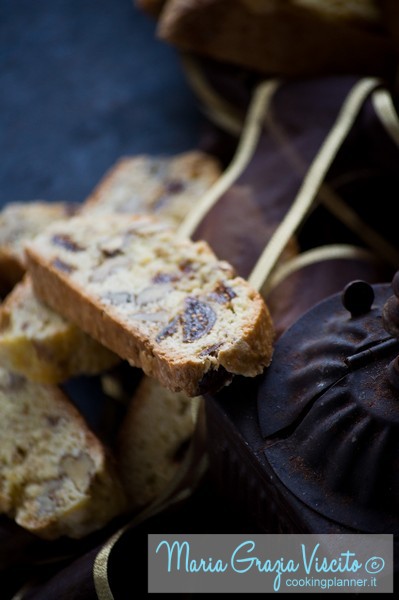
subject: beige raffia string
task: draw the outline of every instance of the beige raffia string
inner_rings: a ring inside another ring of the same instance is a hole
[[[380,121],[395,144],[399,146],[399,119],[391,95],[384,89],[377,89],[372,95],[372,102],[376,115],[379,117]]]
[[[252,158],[255,151],[261,134],[264,117],[270,102],[275,92],[280,84],[278,80],[272,80],[260,84],[254,93],[253,99],[249,108],[243,132],[238,145],[234,158],[229,166],[222,175],[203,197],[201,201],[188,215],[178,229],[178,235],[182,237],[190,237],[208,212],[219,199],[231,186],[243,172]]]
[[[331,213],[351,230],[384,261],[396,268],[399,263],[399,253],[395,246],[388,241],[360,218],[358,214],[328,185],[323,182],[319,189],[318,198]],[[196,59],[186,57],[183,61],[187,78],[193,89],[200,99],[209,118],[216,124],[232,134],[236,134],[243,122],[239,113],[235,108],[213,89],[202,70],[201,64]],[[399,119],[390,93],[385,88],[380,88],[373,91],[371,98],[374,110],[381,123],[395,144],[399,145]],[[307,166],[304,160],[294,149],[269,111],[265,115],[268,128],[283,142],[282,146],[292,165],[301,174],[306,172]],[[348,252],[348,258],[352,257],[352,252]],[[265,284],[270,290],[270,282]],[[319,254],[314,254],[315,259]]]
[[[348,244],[330,244],[310,249],[310,250],[301,253],[291,259],[285,261],[277,268],[273,270],[267,283],[267,292],[278,286],[281,282],[295,272],[305,267],[315,263],[328,260],[347,259],[357,259],[372,262],[376,261],[374,254],[370,251],[364,248]]]
[[[250,283],[257,289],[261,289],[267,281],[281,254],[288,242],[312,207],[328,170],[341,146],[349,132],[367,96],[380,84],[379,80],[372,78],[367,78],[359,81],[352,89],[345,100],[336,120],[309,169],[304,179],[300,189],[290,209],[270,240],[255,266],[249,278]]]
[[[328,185],[322,183],[318,192],[318,197],[328,210],[351,230],[386,263],[396,267],[399,263],[399,253],[395,246],[388,241],[360,218],[358,214]],[[230,133],[235,134],[243,122],[240,118],[237,110],[212,88],[205,76],[198,61],[188,57],[183,62],[188,80],[205,107],[205,112],[213,122],[220,126]],[[372,94],[372,100],[375,111],[381,122],[395,143],[399,144],[399,120],[389,92],[384,89],[376,89]],[[280,141],[285,152],[292,165],[302,177],[308,167],[304,160],[289,142],[277,122],[273,117],[271,109],[264,113],[267,126]],[[347,259],[354,258],[353,251],[346,245],[342,250],[342,259],[346,253]],[[265,273],[265,283],[262,289],[266,292],[274,286]],[[311,252],[315,260],[319,260],[319,256],[327,257],[324,249],[321,254],[317,252]],[[301,261],[294,261],[292,265],[297,264],[300,269]],[[314,200],[311,207],[316,206]]]
[[[395,246],[389,242],[381,235],[361,219],[359,215],[328,185],[323,182],[320,186],[317,196],[322,203],[337,219],[343,223],[363,241],[382,260],[396,268],[399,263],[399,253]],[[273,116],[271,110],[266,116],[267,128],[279,143],[288,160],[301,178],[305,175],[307,168],[306,162],[293,146],[279,123]],[[399,123],[388,93],[384,90],[377,89],[373,92],[372,97],[381,95],[385,108],[390,108],[385,112],[389,114],[384,127],[391,129],[391,136],[395,130],[399,132]],[[263,291],[270,289],[270,282],[266,281]],[[316,199],[312,203],[311,209],[316,206]]]

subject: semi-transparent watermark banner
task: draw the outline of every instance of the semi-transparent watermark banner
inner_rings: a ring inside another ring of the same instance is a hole
[[[380,535],[357,534],[349,535],[285,535],[200,534],[180,535],[150,534],[148,538],[148,593],[314,593],[326,592],[337,593],[393,593],[393,536],[388,534]]]

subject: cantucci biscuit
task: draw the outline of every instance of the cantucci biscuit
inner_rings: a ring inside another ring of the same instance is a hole
[[[133,157],[126,157],[119,160],[102,179],[86,200],[80,212],[82,214],[122,213],[127,214],[151,213],[160,215],[174,224],[179,224],[221,174],[220,167],[216,159],[207,154],[195,150],[172,156],[154,156],[144,155]]]
[[[36,294],[53,309],[72,321],[104,345],[173,391],[182,391],[191,397],[219,387],[234,375],[256,376],[270,363],[272,352],[273,328],[268,310],[261,296],[245,280],[236,276],[230,264],[217,259],[206,243],[177,238],[176,232],[161,221],[148,216],[105,215],[94,219],[89,214],[51,225],[27,247],[27,259]]]
[[[154,379],[145,376],[131,399],[119,434],[116,454],[122,482],[129,499],[129,506],[133,511],[146,506],[163,492],[178,470],[184,457],[194,430],[193,410],[193,400],[181,393],[174,393],[164,388]]]
[[[18,373],[35,382],[57,384],[79,375],[92,375],[100,373],[114,365],[121,359],[74,325],[42,303],[34,294],[29,276],[25,275],[24,280],[17,284],[0,307],[0,365],[12,371]]]
[[[102,527],[126,509],[126,499],[120,482],[103,446],[87,426],[83,418],[59,388],[32,383],[1,368],[0,373],[0,404],[1,408],[0,431],[0,512],[14,519],[22,527],[43,538],[52,539],[62,536],[78,538]]]

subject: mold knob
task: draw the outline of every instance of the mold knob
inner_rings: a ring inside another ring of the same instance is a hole
[[[357,317],[369,312],[374,301],[374,292],[372,286],[366,282],[361,280],[355,280],[346,285],[342,294],[342,305],[350,312],[352,317]]]

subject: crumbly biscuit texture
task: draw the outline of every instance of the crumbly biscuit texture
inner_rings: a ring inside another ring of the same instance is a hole
[[[219,165],[215,158],[199,151],[191,151],[168,157],[160,157],[145,155],[120,159],[102,179],[85,202],[80,212],[84,214],[122,213],[127,214],[152,213],[157,214],[174,224],[179,224],[217,179],[221,173]]]
[[[164,388],[154,379],[145,376],[131,400],[118,437],[117,457],[122,481],[129,499],[129,506],[133,511],[146,506],[162,493],[176,474],[185,456],[194,429],[193,410],[193,400],[181,393],[174,393]]]
[[[54,539],[63,536],[79,538],[103,526],[126,509],[125,496],[114,468],[108,460],[104,447],[88,428],[82,417],[62,392],[54,386],[46,386],[33,383],[0,368],[0,404],[1,408],[0,431],[0,512],[12,518],[22,527],[43,538]]]
[[[220,386],[234,374],[253,376],[260,374],[271,361],[273,329],[268,310],[262,298],[246,281],[236,276],[231,265],[217,259],[206,243],[181,239],[163,222],[148,216],[107,215],[95,220],[86,215],[51,226],[26,248],[29,268],[37,295],[57,312],[70,319],[100,342],[174,391],[183,391],[191,397]]]
[[[116,355],[40,301],[34,294],[30,277],[26,274],[24,280],[15,286],[0,308],[0,362],[2,366],[24,376],[30,380],[40,383],[57,384],[79,375],[92,375],[100,373],[114,365],[120,360]]]

